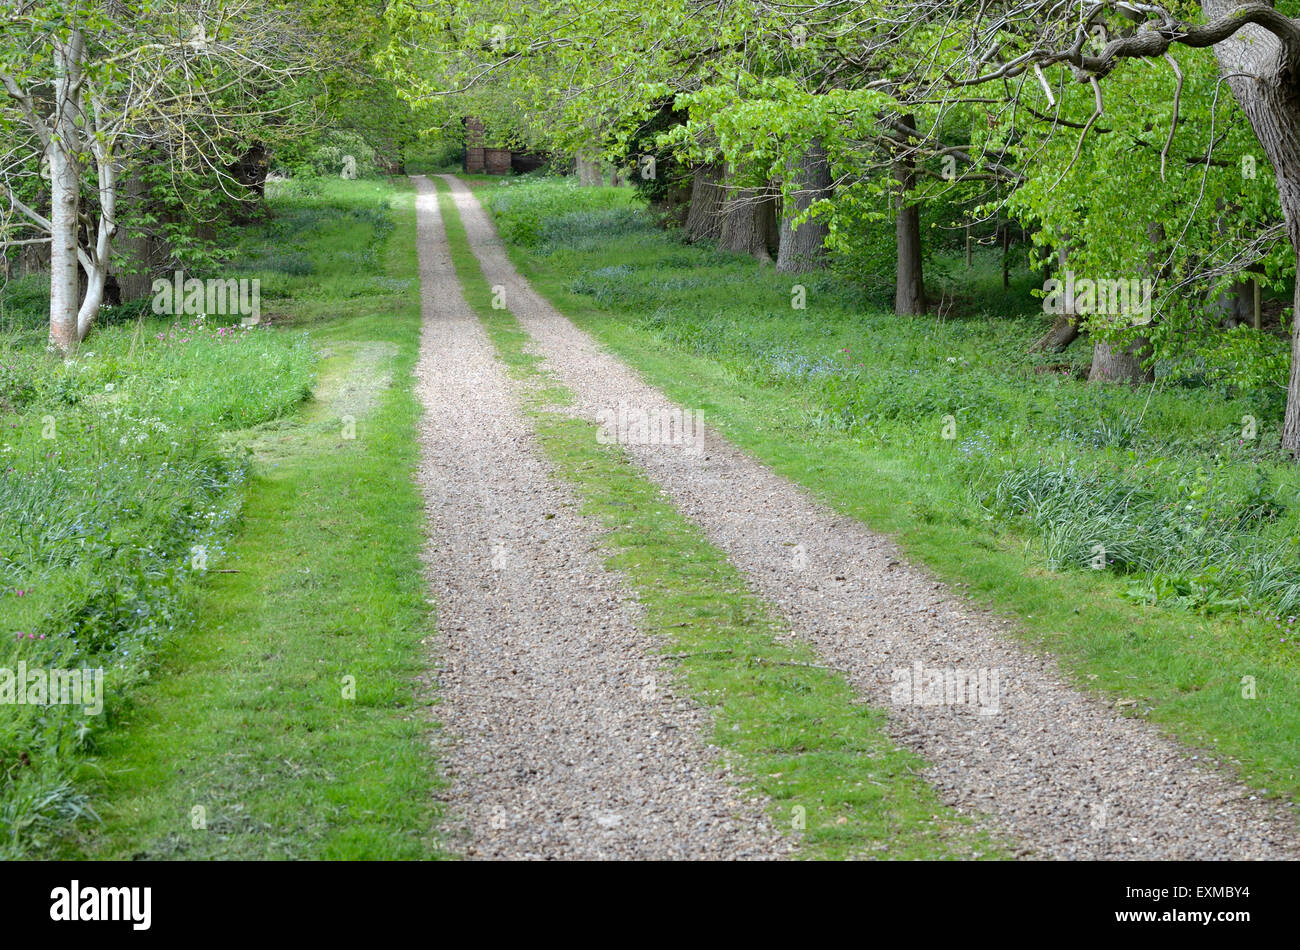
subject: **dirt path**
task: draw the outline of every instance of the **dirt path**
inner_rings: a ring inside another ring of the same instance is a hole
[[[688,517],[695,521],[830,664],[846,670],[859,692],[890,711],[895,737],[933,763],[925,774],[951,805],[983,813],[1037,856],[1057,858],[1232,859],[1296,858],[1300,855],[1295,818],[1276,804],[1257,801],[1243,784],[1210,767],[1146,722],[1126,717],[1065,685],[1052,659],[1028,654],[1001,631],[1006,622],[981,613],[902,559],[891,541],[811,500],[804,492],[710,432],[701,454],[669,446],[627,445],[628,451]],[[579,397],[578,414],[590,419],[621,404],[648,412],[673,409],[672,403],[540,298],[515,271],[481,206],[463,183],[446,175],[488,283],[504,286],[506,303],[527,330],[550,370]],[[934,673],[997,676],[996,708],[968,703],[929,705],[896,701],[894,671],[918,669],[926,681]]]
[[[451,263],[431,183],[418,178],[418,229],[424,324],[416,386],[426,412],[421,424],[422,459],[418,476],[431,514],[428,574],[438,609],[441,702],[437,714],[449,736],[442,754],[451,777],[448,831],[472,858],[735,858],[776,856],[788,849],[757,803],[737,801],[739,793],[718,771],[715,753],[700,738],[711,725],[699,707],[674,696],[662,685],[668,679],[635,626],[637,606],[600,562],[597,527],[578,514],[576,504],[553,480],[518,409],[515,393],[477,319],[464,301]]]

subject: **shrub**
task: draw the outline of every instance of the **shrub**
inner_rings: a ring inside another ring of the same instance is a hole
[[[284,148],[279,156],[280,163],[276,170],[281,173],[287,172],[294,177],[340,177],[344,168],[346,157],[351,156],[356,164],[357,178],[377,177],[381,172],[376,151],[362,136],[352,130],[329,130],[307,139],[293,147]]]

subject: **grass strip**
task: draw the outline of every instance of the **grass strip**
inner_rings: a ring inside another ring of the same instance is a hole
[[[413,197],[407,187],[358,182],[329,185],[334,200],[368,202],[377,190],[391,206],[395,226],[379,256],[380,271],[406,289],[376,288],[368,268],[332,269],[328,298],[314,297],[298,310],[314,317],[312,336],[325,350],[316,399],[286,423],[244,433],[234,441],[252,446],[257,459],[240,528],[201,596],[194,628],[169,647],[151,684],[105,740],[96,764],[108,797],[102,830],[81,845],[81,853],[94,858],[415,859],[437,856],[435,791],[439,781],[429,743],[428,696],[419,684],[432,624],[420,557],[424,535],[422,499],[412,476],[418,457],[418,401],[412,389],[420,323]],[[368,235],[354,226],[322,227],[308,214],[308,225],[297,239],[322,264],[355,252]],[[298,206],[311,212],[310,194]]]

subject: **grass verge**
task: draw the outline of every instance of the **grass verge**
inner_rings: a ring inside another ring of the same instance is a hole
[[[184,634],[169,639],[149,680],[102,741],[92,768],[102,800],[103,827],[77,841],[74,853],[94,858],[411,859],[437,856],[435,791],[438,781],[429,745],[429,694],[420,684],[432,624],[421,562],[422,501],[414,481],[418,403],[411,388],[420,324],[413,199],[409,188],[380,183],[323,181],[299,185],[274,201],[275,219],[243,248],[245,267],[269,266],[277,322],[309,329],[322,360],[314,398],[292,417],[226,435],[225,447],[251,453],[247,500],[227,556],[212,566]]]

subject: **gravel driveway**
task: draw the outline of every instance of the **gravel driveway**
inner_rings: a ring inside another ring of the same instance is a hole
[[[894,737],[932,763],[925,775],[951,806],[988,816],[998,828],[1023,843],[1024,853],[1046,858],[1165,859],[1271,859],[1300,857],[1294,812],[1255,794],[1202,753],[1186,749],[1143,720],[1125,717],[1112,707],[1067,685],[1051,657],[1028,653],[1006,634],[1007,621],[980,611],[904,559],[890,540],[812,500],[806,493],[709,431],[701,452],[674,446],[629,443],[627,450],[688,518],[696,522],[829,665],[846,670],[859,693],[889,711]],[[594,421],[599,413],[623,406],[649,414],[687,410],[676,406],[532,291],[510,264],[487,216],[463,182],[445,175],[489,284],[505,286],[506,303],[532,337],[548,368],[578,396],[578,414]]]
[[[422,458],[418,473],[431,523],[427,569],[438,612],[439,719],[447,736],[440,754],[452,780],[448,802],[450,842],[472,858],[548,858],[769,858],[787,854],[792,842],[772,828],[762,803],[742,794],[719,769],[717,751],[704,742],[712,723],[700,706],[672,694],[672,683],[635,625],[638,607],[618,576],[602,567],[598,526],[578,513],[576,502],[554,480],[519,409],[518,398],[487,337],[460,293],[430,182],[416,178],[423,329],[416,388],[425,410],[420,427]]]

